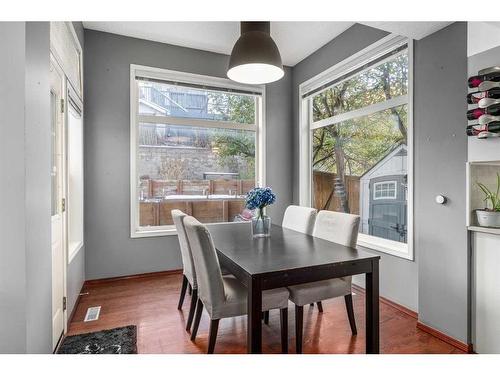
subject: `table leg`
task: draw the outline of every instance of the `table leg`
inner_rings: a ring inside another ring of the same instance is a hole
[[[248,304],[247,339],[247,351],[254,354],[262,352],[262,322],[261,318],[262,312],[262,293],[260,280],[252,278],[248,284]]]
[[[372,260],[372,272],[366,274],[366,291],[365,295],[366,311],[366,353],[371,354],[379,354],[379,260]]]

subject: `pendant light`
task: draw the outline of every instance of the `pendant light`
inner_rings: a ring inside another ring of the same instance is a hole
[[[284,72],[281,57],[278,48],[270,35],[270,22],[241,22],[241,34],[234,46],[231,53],[227,75],[231,80],[242,83],[249,84],[261,84],[268,83],[279,80],[284,76]]]

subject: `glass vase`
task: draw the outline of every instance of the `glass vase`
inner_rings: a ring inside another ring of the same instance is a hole
[[[252,234],[254,238],[269,237],[270,235],[271,222],[271,218],[265,215],[260,211],[258,211],[258,214],[252,218]]]

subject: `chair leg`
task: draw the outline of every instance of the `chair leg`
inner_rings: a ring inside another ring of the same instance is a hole
[[[183,275],[183,277],[181,289],[179,301],[178,306],[178,310],[181,310],[182,308],[183,303],[188,283],[187,277]]]
[[[280,317],[281,337],[281,341],[282,353],[288,353],[288,308],[282,308],[284,309],[280,309]]]
[[[193,342],[196,338],[197,333],[203,309],[203,305],[202,300],[198,299],[194,321],[191,333],[191,339]]]
[[[267,326],[269,323],[269,311],[266,311],[262,314],[264,314],[264,322]]]
[[[197,291],[197,289],[194,289],[192,293],[191,300],[190,308],[186,325],[186,331],[189,331],[191,328],[192,323],[194,315],[196,309],[196,305],[198,300]]]
[[[302,351],[302,347],[303,325],[303,306],[299,306],[295,305],[295,320],[296,342],[296,353],[301,355]]]
[[[350,325],[351,329],[353,335],[357,335],[357,330],[356,326],[354,313],[353,306],[352,294],[349,294],[344,296],[345,300],[346,308]]]
[[[192,295],[193,289],[190,283],[188,286],[188,291],[189,295]]]
[[[219,319],[213,319],[215,320],[211,320],[209,334],[209,342],[208,347],[207,354],[213,354],[216,341],[217,333],[218,331]]]
[[[320,313],[324,313],[323,312],[322,302],[320,300],[318,303],[317,301],[317,306]]]

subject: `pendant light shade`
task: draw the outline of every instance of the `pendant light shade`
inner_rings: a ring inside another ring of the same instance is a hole
[[[227,75],[230,79],[241,83],[252,84],[260,84],[269,83],[280,79],[284,76],[284,72],[281,57],[278,48],[270,35],[270,22],[241,22],[241,35],[235,44],[231,53]]]

